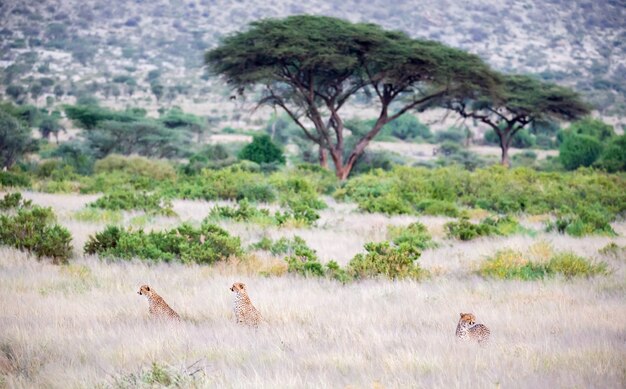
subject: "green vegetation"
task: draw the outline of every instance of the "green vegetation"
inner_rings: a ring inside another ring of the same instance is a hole
[[[400,279],[404,278],[419,279],[424,278],[428,274],[426,270],[422,269],[417,262],[421,254],[417,248],[407,244],[393,245],[388,242],[383,242],[379,243],[367,243],[365,246],[366,254],[358,254],[349,262],[347,272],[357,279],[377,277],[383,277],[391,279]]]
[[[45,208],[34,205],[28,200],[23,200],[20,192],[11,194],[6,194],[0,202],[0,209],[5,211],[0,214],[0,244],[11,246],[34,253],[38,257],[45,257],[52,258],[55,263],[66,263],[72,254],[71,236],[67,229],[55,223],[55,217],[51,208]]]
[[[590,204],[585,206],[579,206],[571,210],[566,208],[558,214],[555,221],[547,223],[547,231],[556,231],[560,233],[566,233],[573,236],[579,237],[590,234],[614,236],[617,235],[609,223],[614,219],[606,210],[601,207],[594,204]]]
[[[115,226],[108,226],[105,230],[90,237],[84,247],[85,254],[97,254],[103,257],[107,257],[127,259],[138,258],[153,261],[173,261],[192,262],[204,264],[209,264],[242,254],[242,250],[239,238],[230,236],[226,231],[219,227],[209,223],[205,219],[200,228],[195,228],[187,224],[162,232],[152,231],[147,233],[142,230],[128,230]]]
[[[429,248],[436,247],[436,243],[433,240],[426,227],[422,224],[418,222],[415,222],[405,227],[395,226],[389,226],[387,232],[388,239],[390,239],[395,245],[400,246],[405,245],[423,250]]]
[[[88,205],[89,207],[107,210],[140,210],[148,213],[165,215],[166,216],[174,216],[176,215],[172,208],[172,203],[168,200],[164,200],[159,194],[151,194],[144,192],[140,193],[125,191],[114,191],[103,196]]]
[[[11,168],[22,156],[25,153],[31,149],[31,131],[27,124],[20,120],[19,116],[15,117],[14,112],[7,112],[4,108],[0,106],[0,168]]]
[[[510,249],[505,249],[497,252],[494,256],[489,258],[482,263],[480,267],[479,272],[482,276],[501,279],[510,279],[533,280],[560,275],[567,278],[580,277],[587,277],[604,274],[607,274],[608,270],[606,263],[595,264],[582,257],[576,255],[570,252],[555,253],[546,261],[531,261],[521,253]]]
[[[555,173],[539,172],[526,168],[504,169],[497,166],[469,171],[456,167],[433,169],[406,167],[393,167],[390,172],[375,171],[353,178],[334,193],[336,198],[358,203],[360,209],[370,212],[380,212],[388,214],[415,214],[419,212],[417,205],[426,199],[452,202],[461,207],[480,208],[502,214],[522,212],[533,214],[540,214],[554,212],[558,210],[576,210],[591,206],[599,207],[612,218],[626,210],[626,178],[620,175],[613,175],[587,170],[565,173]]]
[[[445,227],[448,238],[452,238],[467,241],[483,236],[500,235],[504,236],[526,231],[516,220],[508,216],[493,218],[489,217],[482,220],[477,224],[470,222],[468,218],[464,217],[458,221],[446,223]]]
[[[572,120],[579,118],[589,113],[589,108],[580,98],[577,93],[568,88],[544,82],[529,76],[515,75],[502,75],[503,80],[496,94],[486,94],[473,99],[469,105],[465,98],[453,98],[448,101],[447,106],[458,113],[463,117],[478,120],[490,126],[493,131],[497,136],[502,152],[501,163],[508,166],[510,164],[508,152],[516,135],[529,124],[536,120],[542,121],[559,119]]]
[[[593,137],[586,135],[567,134],[565,137],[559,148],[559,158],[566,170],[574,170],[580,167],[590,167],[598,158],[602,151],[602,146],[599,140]]]
[[[272,142],[271,138],[267,135],[258,135],[253,137],[253,141],[242,149],[238,155],[239,159],[252,161],[261,164],[265,164],[276,163],[281,164],[285,162],[285,158],[281,149]]]

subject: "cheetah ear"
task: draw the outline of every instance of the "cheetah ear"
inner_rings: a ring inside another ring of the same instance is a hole
[[[150,291],[150,287],[148,286],[146,286],[146,290],[149,291]]]
[[[463,317],[465,314],[464,313],[460,313],[460,317]]]

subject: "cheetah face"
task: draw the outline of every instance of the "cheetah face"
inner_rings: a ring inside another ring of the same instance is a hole
[[[140,295],[148,295],[151,290],[149,286],[147,285],[142,285],[137,293]]]
[[[464,323],[464,324],[473,325],[475,324],[476,320],[475,316],[473,314],[469,313],[460,313],[460,321]]]
[[[237,293],[241,291],[245,291],[245,284],[244,284],[240,282],[236,282],[231,286],[230,290]]]

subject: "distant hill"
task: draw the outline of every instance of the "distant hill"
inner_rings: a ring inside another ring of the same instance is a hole
[[[623,0],[530,0],[478,1],[456,0],[390,1],[386,0],[292,1],[263,2],[256,0],[170,0],[5,0],[0,5],[1,93],[42,105],[73,100],[75,96],[84,93],[94,94],[111,105],[139,104],[153,110],[162,105],[186,105],[217,120],[236,115],[237,104],[228,102],[228,91],[224,85],[209,78],[202,66],[203,53],[226,34],[245,28],[246,24],[257,19],[306,13],[328,15],[356,21],[365,21],[404,31],[412,36],[438,40],[480,55],[495,68],[507,72],[532,73],[544,79],[573,87],[582,93],[597,109],[599,114],[612,121],[626,122],[626,4]]]

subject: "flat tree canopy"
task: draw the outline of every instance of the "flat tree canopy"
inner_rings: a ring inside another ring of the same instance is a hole
[[[328,153],[335,166],[337,176],[342,179],[347,178],[356,161],[383,126],[409,110],[421,108],[441,97],[464,99],[479,95],[488,96],[497,91],[498,77],[479,57],[432,41],[413,39],[401,32],[387,31],[374,24],[354,23],[334,18],[321,16],[298,15],[280,19],[269,19],[253,22],[247,31],[236,33],[225,38],[219,46],[205,53],[205,63],[215,74],[220,75],[241,94],[249,87],[261,84],[264,93],[257,103],[281,107],[295,122],[310,140],[319,146],[321,164],[326,165]],[[372,128],[359,138],[352,150],[344,150],[344,124],[340,111],[360,89],[373,94],[378,99],[379,115]]]
[[[563,120],[570,121],[575,120],[589,113],[589,108],[573,90],[551,83],[543,82],[533,77],[522,75],[503,75],[498,93],[485,95],[474,99],[460,98],[451,99],[448,103],[448,107],[460,113],[463,117],[476,119],[490,126],[498,136],[502,151],[501,164],[509,165],[508,151],[516,133],[530,123],[540,120]]]

